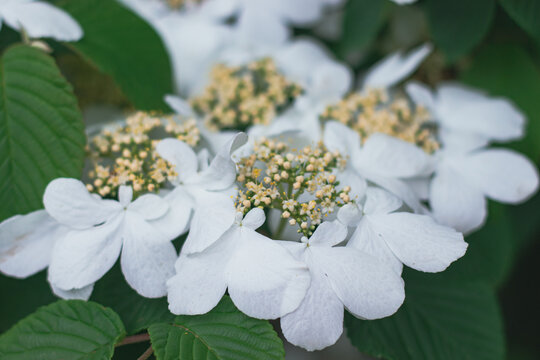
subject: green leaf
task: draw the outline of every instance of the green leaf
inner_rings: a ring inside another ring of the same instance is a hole
[[[476,281],[485,282],[495,286],[501,285],[506,279],[512,267],[515,251],[515,246],[514,241],[515,233],[505,205],[497,204],[492,202],[489,207],[489,212],[486,224],[483,228],[466,237],[466,240],[469,244],[466,254],[442,273],[438,275],[441,278],[452,280],[458,280],[464,282]]]
[[[194,316],[178,316],[172,324],[153,324],[149,329],[152,345],[158,360],[189,360],[194,359],[247,360],[284,359],[284,353],[283,344],[267,321],[249,318],[238,310],[227,295],[212,311],[204,315]]]
[[[13,215],[26,213],[42,207],[42,195],[47,184],[53,179],[59,177],[80,177],[84,159],[85,134],[82,118],[70,86],[61,75],[53,59],[38,49],[18,44],[6,50],[0,61],[0,155],[0,221]]]
[[[372,42],[383,24],[386,6],[388,2],[387,0],[355,0],[353,1],[348,1],[344,10],[343,31],[343,35],[338,48],[342,55],[346,55],[351,52],[364,50]]]
[[[131,100],[135,107],[141,110],[169,110],[163,100],[164,95],[172,93],[172,75],[170,62],[166,51],[160,38],[152,28],[145,21],[129,10],[115,1],[89,0],[78,0],[76,1],[62,1],[58,4],[79,22],[84,31],[84,36],[79,42],[66,44],[99,69],[113,77],[127,97]]]
[[[502,96],[511,99],[526,115],[528,119],[525,139],[513,147],[519,151],[523,152],[537,161],[540,159],[540,115],[540,103],[539,99],[540,89],[540,71],[535,63],[524,49],[516,45],[501,45],[489,45],[482,49],[473,60],[471,67],[460,76],[465,83],[482,89],[494,96]]]
[[[426,5],[429,25],[436,45],[440,47],[450,62],[456,61],[459,57],[467,53],[484,38],[488,31],[493,20],[495,9],[495,0],[429,0]]]
[[[360,351],[376,357],[398,360],[420,360],[424,359],[435,360],[495,360],[504,358],[505,351],[502,321],[494,292],[490,286],[481,282],[453,282],[441,280],[439,274],[427,274],[415,272],[410,272],[405,275],[406,291],[406,299],[404,304],[396,314],[388,318],[372,321],[359,320],[347,313],[345,321],[348,335],[352,342]]]
[[[33,314],[22,320],[11,329],[0,337],[0,358],[4,360],[51,360],[66,359],[75,360],[79,359],[92,360],[110,359],[114,351],[114,345],[125,335],[124,327],[118,315],[111,310],[93,302],[86,302],[77,300],[60,301],[41,308]]]
[[[136,293],[126,282],[118,265],[103,277],[95,286],[91,299],[99,303],[111,308],[119,314],[126,328],[128,334],[134,334],[144,329],[147,329],[151,324],[165,322],[172,322],[175,317],[168,309],[168,304],[166,298],[156,299],[151,299],[145,298]]]
[[[499,0],[499,2],[510,16],[515,21],[532,36],[540,41],[540,2],[537,0]]]

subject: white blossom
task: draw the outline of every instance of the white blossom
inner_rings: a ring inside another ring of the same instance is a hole
[[[72,17],[62,10],[44,1],[22,0],[2,0],[0,3],[0,28],[3,22],[15,30],[22,31],[23,29],[30,38],[37,38],[50,37],[62,41],[77,41],[83,36],[83,32],[80,26]]]
[[[206,313],[216,306],[227,289],[235,305],[244,313],[254,318],[272,319],[280,317],[296,309],[304,297],[311,281],[306,266],[296,260],[282,247],[278,243],[254,231],[264,223],[265,217],[263,210],[256,208],[249,211],[243,219],[241,213],[237,213],[229,225],[229,229],[218,239],[200,251],[195,251],[190,248],[183,248],[181,255],[176,264],[176,275],[167,282],[169,307],[173,313],[190,315]],[[208,229],[202,228],[197,233],[201,233]],[[201,239],[204,245],[207,239]]]

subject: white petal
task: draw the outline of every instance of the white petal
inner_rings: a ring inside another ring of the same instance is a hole
[[[317,271],[311,270],[311,284],[304,299],[298,309],[286,315],[281,318],[281,326],[283,334],[288,341],[309,351],[318,350],[322,349],[335,343],[339,338],[343,331],[343,321],[344,307],[341,301],[334,292],[326,277],[321,271]]]
[[[366,194],[366,201],[364,207],[364,212],[367,214],[384,214],[392,212],[400,208],[403,204],[400,198],[393,194],[383,189],[378,188],[374,187],[368,187]]]
[[[9,26],[19,30],[23,28],[31,38],[50,37],[62,41],[74,41],[78,40],[82,37],[83,32],[80,26],[72,17],[62,10],[55,7],[45,2],[38,1],[28,2],[13,1],[7,5],[2,7],[2,17]]]
[[[430,204],[434,217],[439,223],[450,226],[459,231],[466,233],[478,228],[484,223],[487,211],[485,198],[481,190],[476,186],[468,181],[460,174],[447,166],[439,168],[431,183],[430,194]]]
[[[366,319],[376,319],[389,316],[396,312],[403,302],[405,297],[403,280],[389,266],[370,256],[350,247],[319,248],[315,247],[311,249],[313,261],[317,263],[325,273],[334,290],[349,312],[356,316]]]
[[[49,268],[49,281],[60,289],[67,290],[83,288],[99,280],[114,264],[118,258],[122,244],[122,216],[118,216],[111,221],[99,226],[84,230],[73,230],[69,232],[63,237],[57,240],[53,251]]]
[[[60,237],[68,230],[50,217],[45,210],[39,210],[25,215],[18,215],[5,220],[0,225],[0,272],[10,276],[21,278],[25,278],[34,274],[46,268],[49,264],[52,251],[55,242]]]
[[[406,87],[406,91],[408,95],[416,105],[420,105],[426,108],[431,111],[435,111],[436,107],[436,101],[432,92],[426,85],[420,83],[415,81],[412,81],[407,83]]]
[[[130,204],[133,198],[133,190],[131,186],[121,185],[119,188],[118,196],[118,200],[121,205],[125,208]]]
[[[354,164],[361,169],[365,169],[376,174],[387,177],[413,177],[419,175],[428,170],[431,163],[429,155],[415,145],[404,141],[381,133],[377,133],[369,137],[365,142],[359,156]]]
[[[347,244],[348,247],[352,247],[372,256],[377,259],[386,264],[398,275],[402,273],[403,265],[401,261],[396,256],[375,230],[370,221],[370,216],[363,218],[363,219],[358,226]]]
[[[190,146],[183,142],[176,139],[169,138],[159,141],[155,149],[160,156],[175,166],[175,171],[178,173],[178,177],[182,182],[196,174],[198,163],[196,154]]]
[[[182,253],[189,254],[199,252],[204,250],[212,244],[232,226],[235,220],[236,210],[233,200],[225,194],[217,193],[207,192],[204,198],[200,196],[192,219],[188,236],[182,248]]]
[[[311,23],[318,19],[321,15],[322,6],[317,2],[310,0],[297,0],[293,1],[287,0],[276,0],[267,4],[274,4],[274,10],[277,12],[283,17],[293,23],[299,25]]]
[[[416,177],[418,178],[405,179],[404,181],[409,188],[413,191],[417,198],[421,200],[428,200],[429,196],[429,189],[431,178],[429,177]]]
[[[511,103],[505,99],[486,99],[482,101],[468,102],[463,104],[459,103],[451,109],[447,110],[439,119],[443,126],[450,128],[481,135],[494,140],[503,141],[507,141],[521,138],[524,133],[525,116]]]
[[[319,101],[325,103],[332,101],[336,101],[350,90],[353,81],[351,71],[348,67],[342,64],[329,61],[317,67],[312,79],[311,85],[307,90],[310,96]]]
[[[165,101],[172,109],[176,114],[188,117],[190,117],[194,116],[194,113],[191,106],[188,101],[185,100],[177,96],[171,95],[166,95],[164,99]]]
[[[72,228],[81,229],[88,228],[103,223],[120,211],[121,207],[118,202],[111,200],[102,200],[91,195],[81,181],[75,179],[65,178],[59,178],[50,182],[45,191],[43,200],[45,208],[49,214],[59,222]]]
[[[432,50],[432,46],[429,44],[424,44],[405,55],[400,52],[390,55],[382,60],[371,68],[365,78],[363,84],[364,87],[371,88],[385,88],[393,86],[414,72],[425,58],[429,55]]]
[[[188,230],[192,212],[195,204],[193,199],[186,193],[182,186],[174,188],[174,190],[167,194],[163,198],[168,204],[168,210],[165,215],[155,220],[151,221],[151,224],[163,234],[166,239],[173,240]]]
[[[229,140],[216,155],[207,169],[203,171],[199,174],[198,183],[207,190],[222,190],[228,188],[233,185],[236,179],[236,165],[231,156],[234,151],[247,142],[247,135],[244,133],[239,133],[232,136]]]
[[[364,197],[367,187],[367,183],[365,179],[361,176],[358,173],[351,164],[348,164],[343,171],[334,172],[340,184],[339,183],[338,189],[342,189],[348,185],[351,189],[349,193],[350,197],[354,200],[359,201]]]
[[[259,228],[259,227],[263,225],[266,219],[265,214],[263,210],[259,208],[255,208],[251,210],[244,216],[244,217],[242,221],[242,225],[247,227],[250,229],[255,230]]]
[[[165,215],[169,209],[168,203],[163,199],[157,195],[153,194],[145,194],[138,197],[133,203],[129,204],[128,209],[130,211],[134,211],[138,213],[146,220],[154,220],[159,218]]]
[[[339,151],[341,155],[355,157],[356,153],[360,150],[360,137],[358,133],[344,125],[336,121],[327,122],[324,129],[324,144],[330,151]]]
[[[390,192],[395,195],[402,200],[409,207],[416,213],[427,213],[425,207],[421,204],[419,199],[415,193],[408,184],[401,180],[393,178],[380,176],[363,171],[363,173],[369,181],[370,181]]]
[[[177,254],[173,244],[160,236],[160,233],[141,216],[128,210],[124,222],[124,239],[121,257],[121,265],[122,271],[129,285],[141,295],[145,297],[154,298],[165,296],[167,292],[166,281],[174,275],[174,264],[177,258]]]
[[[514,151],[503,149],[490,149],[471,154],[464,159],[459,169],[461,174],[477,186],[485,194],[489,197],[495,200],[507,203],[518,203],[524,201],[537,191],[539,181],[537,168],[532,162],[522,155]]]
[[[346,239],[347,233],[347,227],[338,221],[326,221],[319,225],[313,234],[309,239],[309,244],[315,246],[322,246],[331,247],[340,243]]]
[[[224,269],[230,255],[227,250],[219,246],[214,249],[209,249],[205,252],[191,255],[181,255],[176,265],[177,274],[167,282],[169,308],[172,313],[179,315],[196,315],[206,313],[215,307],[225,293],[227,287],[224,274]]]
[[[269,46],[277,46],[284,43],[290,35],[290,31],[281,20],[274,16],[268,16],[268,13],[264,11],[258,11],[250,8],[243,11],[240,16],[237,23],[238,28],[237,32],[242,42],[248,45],[255,44],[265,44]]]
[[[394,213],[392,214],[370,216],[369,220],[373,229],[379,237],[379,241],[384,241],[392,251],[405,265],[424,272],[439,272],[444,270],[454,261],[464,255],[468,245],[463,239],[463,235],[448,227],[439,225],[429,216],[407,213]]]
[[[64,290],[61,289],[52,284],[51,283],[51,288],[54,294],[59,297],[66,300],[70,300],[74,299],[79,300],[83,300],[87,301],[90,297],[92,293],[94,288],[94,283],[80,289]]]
[[[309,286],[310,280],[309,272],[306,265],[294,259],[290,253],[284,248],[270,239],[246,227],[241,227],[230,235],[240,243],[226,270],[229,293],[234,303],[240,310],[249,316],[262,319],[274,319],[282,316],[296,309],[303,299]]]
[[[346,204],[338,210],[337,219],[343,224],[347,226],[357,226],[362,218],[362,211],[361,206],[355,203]]]

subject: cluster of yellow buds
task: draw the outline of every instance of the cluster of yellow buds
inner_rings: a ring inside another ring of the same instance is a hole
[[[273,60],[267,57],[243,66],[231,67],[221,64],[215,66],[211,74],[211,83],[200,96],[194,98],[191,103],[195,111],[204,118],[208,128],[215,131],[230,129],[244,130],[249,126],[259,124],[269,124],[273,119],[277,115],[292,103],[303,91],[300,86],[287,80],[278,70]]]
[[[355,130],[360,134],[363,142],[375,133],[383,133],[417,145],[425,151],[431,153],[438,149],[440,145],[436,139],[435,128],[428,123],[429,114],[425,108],[418,105],[414,110],[405,98],[397,98],[390,101],[387,93],[383,90],[369,90],[363,93],[352,93],[337,103],[327,107],[321,116],[321,120],[336,120]]]
[[[165,1],[170,8],[176,10],[182,9],[185,7],[192,7],[196,5],[198,5],[204,0],[165,0]]]
[[[104,130],[89,140],[89,157],[92,163],[92,168],[88,173],[91,183],[87,184],[88,190],[97,193],[103,197],[117,198],[120,185],[132,185],[135,197],[146,192],[156,192],[164,185],[166,181],[177,176],[174,166],[159,156],[155,150],[155,146],[159,140],[155,140],[153,136],[173,136],[193,146],[199,142],[199,131],[194,120],[188,120],[183,124],[177,124],[172,117],[161,118],[152,113],[138,112],[127,118],[125,126],[119,126],[113,130]]]
[[[259,207],[265,209],[277,209],[281,211],[282,225],[298,226],[298,232],[309,237],[324,218],[333,212],[339,207],[354,200],[349,197],[350,187],[341,187],[334,172],[343,168],[346,164],[346,160],[337,152],[329,152],[321,142],[315,146],[309,146],[302,149],[292,149],[284,142],[263,138],[255,144],[253,154],[239,160],[237,180],[239,184],[239,191],[236,201],[237,210],[246,213],[253,207]]]

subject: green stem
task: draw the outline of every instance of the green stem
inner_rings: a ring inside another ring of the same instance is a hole
[[[274,237],[275,238],[273,239],[280,240],[283,233],[287,224],[287,219],[285,218],[281,218],[279,223],[278,228]]]

